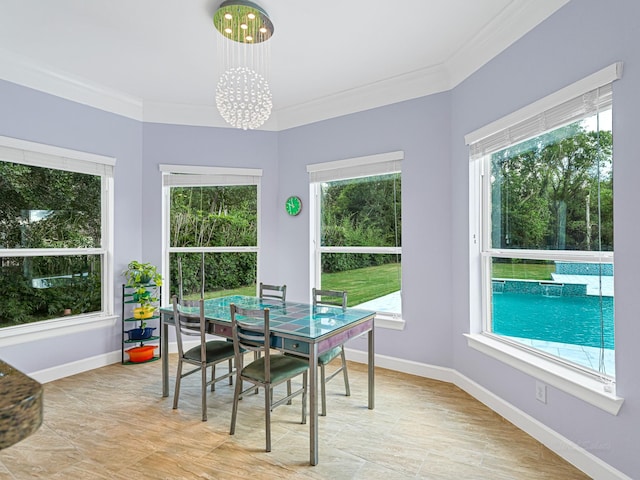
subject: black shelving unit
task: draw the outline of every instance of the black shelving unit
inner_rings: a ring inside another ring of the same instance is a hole
[[[122,291],[122,364],[130,365],[156,361],[161,358],[162,353],[161,348],[161,322],[159,313],[155,313],[152,317],[144,319],[134,318],[133,309],[140,304],[134,298],[134,287],[129,287],[123,284]],[[152,358],[143,362],[131,362],[128,358],[129,356],[126,351],[130,348],[146,345],[158,345]],[[141,326],[142,322],[146,322],[148,327],[155,327],[154,333],[158,333],[148,338],[142,339],[130,340],[127,331]],[[159,299],[161,298],[161,287],[154,284],[150,284],[145,288],[150,291],[152,296]],[[159,300],[152,303],[156,308],[159,308]]]

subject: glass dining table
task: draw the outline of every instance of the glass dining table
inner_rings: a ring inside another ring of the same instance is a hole
[[[282,351],[308,358],[310,367],[309,374],[310,465],[318,465],[318,356],[323,353],[361,334],[368,333],[368,409],[374,409],[374,325],[375,311],[327,306],[314,306],[310,304],[291,302],[284,302],[247,296],[234,295],[205,300],[205,317],[207,321],[209,333],[226,338],[232,338],[231,328],[230,307],[232,303],[243,308],[254,309],[270,308],[270,329],[272,336],[271,347]],[[174,324],[172,307],[162,307],[160,311],[162,322],[162,352],[168,352],[168,337],[169,327]],[[169,393],[169,369],[168,354],[162,355],[162,395],[166,397]]]

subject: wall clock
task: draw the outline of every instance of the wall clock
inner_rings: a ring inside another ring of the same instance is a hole
[[[289,215],[294,216],[298,215],[301,211],[302,207],[302,203],[301,199],[297,196],[291,196],[286,199],[285,207],[286,211]]]

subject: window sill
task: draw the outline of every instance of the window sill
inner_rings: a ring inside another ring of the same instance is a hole
[[[405,321],[401,317],[392,315],[378,313],[375,317],[374,324],[376,328],[383,328],[393,330],[404,330],[405,326]]]
[[[591,404],[613,415],[617,415],[625,399],[615,395],[615,385],[605,385],[599,380],[587,374],[536,355],[487,335],[479,334],[465,334],[468,346],[488,355],[542,381]],[[605,387],[614,389],[610,392],[605,391]]]
[[[81,315],[14,326],[0,329],[0,347],[15,345],[58,336],[71,334],[93,329],[102,328],[114,325],[119,316],[115,315],[94,314],[92,315]]]

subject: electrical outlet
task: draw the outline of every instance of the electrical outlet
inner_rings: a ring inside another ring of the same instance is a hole
[[[547,394],[546,385],[540,381],[536,381],[536,391],[535,395],[537,400],[544,404],[546,404],[547,400]]]

